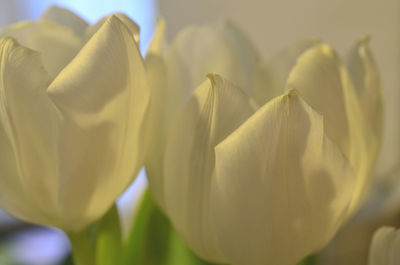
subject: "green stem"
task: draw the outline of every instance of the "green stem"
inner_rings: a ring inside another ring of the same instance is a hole
[[[68,236],[70,240],[72,247],[72,252],[74,263],[76,265],[95,265],[95,261],[94,250],[89,238],[85,230],[82,231],[77,233],[68,233]]]

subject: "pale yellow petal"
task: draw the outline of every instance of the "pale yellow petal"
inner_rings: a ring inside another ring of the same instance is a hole
[[[308,50],[303,55],[299,57],[296,65],[290,73],[287,83],[287,88],[291,88],[299,90],[302,95],[309,104],[323,115],[328,136],[338,144],[347,155],[348,153],[348,134],[349,134],[347,113],[346,112],[345,95],[347,87],[345,89],[342,79],[341,67],[340,62],[332,48],[324,44],[319,44]]]
[[[216,176],[212,182],[211,204],[212,210],[211,215],[215,224],[220,249],[230,264],[239,265],[293,265],[325,246],[333,236],[344,219],[352,196],[354,177],[351,166],[338,147],[325,134],[323,117],[300,98],[296,91],[290,89],[288,93],[270,101],[261,108],[231,135],[216,147]]]
[[[65,222],[72,229],[80,229],[82,224],[88,224],[102,215],[109,208],[120,193],[128,186],[139,171],[144,162],[145,148],[146,144],[144,140],[144,119],[148,108],[149,98],[149,92],[144,64],[136,43],[131,33],[121,20],[116,16],[110,16],[93,36],[74,59],[57,77],[49,87],[48,93],[58,107],[63,119],[63,126],[61,130],[59,152],[58,158],[60,162],[59,174],[60,178],[59,191],[59,198]]]
[[[157,27],[156,31],[145,58],[145,63],[149,88],[151,92],[151,98],[149,115],[147,120],[148,124],[148,131],[147,135],[149,144],[149,148],[146,160],[146,173],[150,188],[151,193],[161,208],[164,208],[163,193],[164,193],[163,184],[163,158],[166,142],[167,133],[166,128],[170,118],[169,111],[166,107],[166,103],[165,99],[167,95],[167,72],[164,59],[162,52],[165,34],[165,22],[160,18],[157,23]]]
[[[166,63],[168,71],[168,87],[167,108],[171,110],[172,117],[177,113],[192,93],[196,87],[202,83],[206,74],[211,73],[216,73],[230,80],[245,90],[250,90],[251,83],[247,83],[250,79],[248,71],[256,67],[251,64],[257,59],[253,59],[254,53],[249,44],[244,41],[245,39],[233,25],[226,23],[213,26],[189,26],[183,29],[175,38],[168,48],[166,55]]]
[[[151,54],[162,55],[165,43],[166,28],[166,24],[164,20],[162,18],[158,18],[157,21],[156,30],[151,43],[147,51],[147,54]]]
[[[360,99],[363,112],[364,115],[375,135],[380,139],[382,135],[383,97],[382,87],[378,68],[376,64],[369,46],[369,38],[367,37],[361,39],[350,52],[348,56],[348,67],[354,82],[355,88]]]
[[[365,37],[359,41],[351,51],[348,57],[348,64],[350,73],[352,76],[354,83],[360,102],[364,119],[367,123],[368,148],[371,158],[370,163],[374,165],[379,151],[382,140],[383,126],[383,91],[380,79],[379,71],[369,47],[369,38]]]
[[[310,38],[308,39],[300,40],[286,47],[259,64],[255,73],[252,88],[251,94],[258,104],[262,105],[271,99],[283,93],[289,74],[293,67],[295,66],[297,58],[304,52],[320,42],[317,38]]]
[[[52,22],[72,29],[75,33],[75,34],[81,38],[83,38],[85,34],[86,28],[88,27],[88,23],[82,18],[76,14],[71,11],[67,9],[56,6],[51,6],[41,15],[40,20],[41,20],[51,21]]]
[[[373,237],[370,249],[369,258],[369,265],[395,265],[400,264],[400,231],[392,227],[383,227],[376,231]]]
[[[352,205],[349,210],[350,215],[360,205],[365,193],[368,189],[372,173],[367,147],[366,123],[362,114],[360,103],[357,97],[348,72],[342,62],[330,46],[320,43],[315,45],[304,53],[298,58],[296,66],[292,69],[287,82],[287,88],[293,88],[299,90],[304,99],[315,109],[323,115],[326,134],[338,145],[349,160],[355,171],[357,176],[357,182],[355,189]]]
[[[91,26],[87,27],[85,34],[85,39],[88,40],[96,33],[109,18],[110,16],[114,16],[118,17],[123,24],[127,27],[129,31],[132,35],[137,43],[139,43],[139,39],[140,29],[138,25],[127,16],[125,14],[121,13],[116,13],[102,18],[98,21],[98,22]]]
[[[214,168],[214,147],[233,131],[253,113],[256,107],[254,102],[238,88],[218,75],[209,75],[210,80],[203,82],[196,90],[185,107],[173,129],[167,145],[164,168],[164,194],[167,213],[178,232],[193,250],[202,257],[212,261],[219,261],[223,260],[215,244],[213,230],[209,222],[209,197]]]
[[[166,86],[166,68],[162,57],[154,54],[147,54],[145,61],[147,74],[148,78],[149,88],[151,92],[151,101],[148,119],[148,132],[146,136],[148,138],[149,146],[146,162],[146,173],[150,188],[151,193],[159,205],[163,208],[163,185],[164,181],[162,168],[164,151],[166,143],[166,138],[168,133],[166,130],[169,111],[165,108]]]
[[[58,166],[56,158],[58,139],[57,135],[59,119],[54,106],[46,94],[46,89],[51,80],[49,76],[43,67],[38,53],[21,46],[14,40],[10,38],[0,39],[0,145],[1,149],[0,162],[0,206],[13,215],[28,222],[51,225],[60,225],[58,218],[58,210],[57,193],[58,181],[57,176]]]
[[[245,33],[245,32],[240,30],[239,27],[229,20],[222,20],[218,25],[221,30],[228,39],[236,52],[240,62],[240,65],[243,70],[243,75],[244,83],[240,84],[246,91],[250,91],[252,86],[254,73],[255,73],[260,60],[260,56],[255,46],[251,41],[249,37]],[[228,77],[235,81],[236,77]]]
[[[74,33],[72,29],[47,21],[40,21],[36,23],[32,22],[21,22],[0,30],[0,38],[5,37],[13,37],[22,45],[34,50],[40,52],[44,66],[51,76],[55,77],[64,66],[69,63],[79,50],[82,44],[81,39]]]

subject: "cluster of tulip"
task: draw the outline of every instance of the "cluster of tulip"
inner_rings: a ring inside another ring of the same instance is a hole
[[[36,224],[57,227],[65,231],[71,239],[76,263],[80,265],[119,264],[117,255],[110,254],[116,247],[131,252],[113,238],[109,221],[116,218],[115,200],[129,185],[142,167],[146,168],[151,196],[187,245],[200,257],[210,262],[235,265],[294,265],[325,247],[344,223],[348,221],[359,208],[369,188],[382,136],[382,92],[378,72],[366,38],[360,40],[350,52],[345,64],[330,46],[317,39],[301,40],[263,61],[248,39],[230,22],[222,21],[215,26],[191,26],[181,31],[168,47],[164,47],[165,23],[159,19],[153,40],[143,59],[138,47],[139,27],[123,14],[110,15],[91,26],[70,11],[52,6],[37,22],[22,22],[0,30],[0,206],[16,218]],[[375,236],[369,264],[399,264],[400,233],[385,227]],[[100,222],[98,242],[87,239],[89,225]]]

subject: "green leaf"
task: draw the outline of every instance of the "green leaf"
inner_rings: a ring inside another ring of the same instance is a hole
[[[141,205],[135,219],[128,239],[124,248],[123,261],[123,265],[157,265],[161,264],[168,265],[175,265],[179,264],[186,265],[213,265],[198,258],[183,242],[175,232],[169,221],[155,203],[147,190],[142,200]]]
[[[119,217],[117,207],[114,205],[102,219],[97,223],[96,232],[96,265],[117,265],[121,264],[122,245],[122,241]]]
[[[170,228],[168,222],[158,209],[148,191],[146,191],[142,199],[141,205],[135,219],[130,233],[124,249],[123,262],[124,265],[146,265],[165,264],[168,254],[168,244],[170,233]]]

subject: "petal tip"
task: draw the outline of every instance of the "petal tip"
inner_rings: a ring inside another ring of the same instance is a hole
[[[123,19],[130,19],[127,16],[122,13],[114,13],[107,17],[105,23],[110,23],[112,24],[117,23],[124,24]]]
[[[281,99],[284,104],[284,105],[293,104],[299,101],[300,100],[300,96],[298,90],[297,90],[293,88],[289,88],[281,97]]]
[[[157,18],[156,21],[157,28],[158,28],[163,31],[166,29],[166,22],[164,18],[164,17],[161,16]]]
[[[45,11],[44,13],[43,11],[42,18],[45,14],[46,15],[50,13],[57,13],[61,11],[62,12],[66,11],[67,12],[71,12],[71,11],[67,9],[54,4],[50,5]]]
[[[219,74],[213,73],[209,73],[207,74],[206,75],[207,79],[208,78],[214,88],[223,78]]]
[[[7,37],[0,38],[0,46],[4,46],[8,44],[14,45],[18,44],[17,40],[14,38],[9,36],[5,36]]]
[[[164,18],[160,17],[158,17],[156,21],[156,25],[155,32],[152,38],[152,40],[148,49],[147,54],[153,53],[154,54],[160,55],[162,56],[164,48],[165,41],[166,25]]]
[[[0,38],[0,58],[5,55],[8,56],[13,54],[12,52],[16,49],[21,47],[24,51],[32,52],[33,53],[37,53],[37,52],[22,45],[14,38],[9,36],[2,38]]]
[[[284,93],[284,97],[289,98],[287,99],[291,99],[293,97],[298,97],[298,92],[297,90],[293,88],[289,88],[285,94]]]
[[[122,23],[118,16],[118,14],[112,14],[108,17],[107,17],[105,22],[108,23],[114,23],[118,21],[118,22]]]
[[[369,49],[370,42],[371,40],[371,36],[369,34],[365,34],[367,35],[362,36],[358,42],[356,46],[357,47],[359,52],[363,53],[364,51]]]
[[[365,45],[369,44],[369,43],[371,40],[371,35],[369,34],[365,34],[365,35],[361,37],[360,42],[361,44]]]
[[[211,88],[213,89],[217,89],[223,87],[224,84],[228,83],[232,85],[233,85],[230,81],[226,79],[222,76],[220,74],[214,73],[210,73],[206,74],[206,76],[209,80],[211,84]]]
[[[322,52],[321,53],[329,57],[334,57],[335,55],[334,49],[329,45],[325,43],[322,42],[317,45],[318,49]]]

